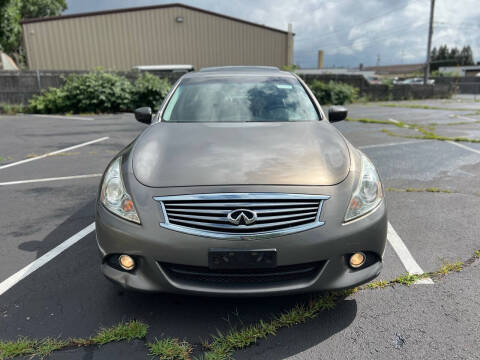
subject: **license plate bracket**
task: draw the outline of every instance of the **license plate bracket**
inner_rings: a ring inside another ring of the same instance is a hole
[[[209,268],[214,270],[223,269],[260,269],[273,268],[277,266],[277,249],[258,249],[250,250],[218,248],[210,248],[208,254],[208,260]]]

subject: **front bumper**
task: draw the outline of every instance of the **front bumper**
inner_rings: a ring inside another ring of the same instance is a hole
[[[107,211],[101,204],[97,204],[96,213],[96,225],[97,241],[102,257],[102,270],[106,277],[128,289],[144,291],[179,293],[202,295],[248,296],[275,295],[342,289],[356,286],[369,281],[377,276],[382,268],[382,259],[386,241],[387,223],[385,203],[383,202],[370,214],[347,224],[342,224],[346,196],[344,201],[329,204],[328,212],[333,218],[328,218],[325,225],[299,233],[258,240],[222,240],[191,235],[162,228],[158,223],[160,212],[140,212],[142,225],[137,225],[121,219]],[[285,266],[312,263],[322,263],[318,271],[314,276],[294,281],[279,281],[243,284],[229,284],[202,282],[173,278],[161,263],[188,265],[203,268],[208,268],[208,252],[210,248],[251,249],[276,249],[278,266]],[[131,272],[125,272],[109,265],[105,260],[110,254],[129,254],[137,259],[137,268]],[[355,271],[347,265],[346,256],[357,251],[367,252],[375,255],[375,260],[368,266]],[[137,199],[141,211],[143,201]],[[342,218],[332,216],[341,212]]]

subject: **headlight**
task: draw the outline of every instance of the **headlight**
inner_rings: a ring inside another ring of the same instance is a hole
[[[123,183],[121,173],[121,157],[119,157],[110,165],[105,174],[102,185],[101,192],[101,201],[104,206],[113,213],[127,220],[140,224],[140,221],[131,197],[127,192]]]
[[[345,221],[350,221],[367,213],[375,208],[381,201],[383,197],[382,186],[379,177],[375,168],[371,162],[366,156],[362,154],[362,166],[359,184],[353,193],[345,217]]]

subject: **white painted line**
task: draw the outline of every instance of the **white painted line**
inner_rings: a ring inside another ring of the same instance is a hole
[[[480,119],[477,119],[469,117],[458,115],[455,116],[455,117],[460,119],[472,121],[472,123],[476,122]]]
[[[424,274],[424,272],[415,260],[409,251],[405,244],[398,235],[392,225],[388,221],[387,238],[390,244],[393,248],[402,263],[409,274]],[[433,284],[433,280],[430,278],[419,279],[415,284]]]
[[[360,149],[376,148],[381,147],[386,147],[400,145],[413,144],[422,143],[420,142],[425,142],[428,140],[417,140],[413,141],[409,141],[393,143],[378,144],[361,146],[357,147]]]
[[[387,120],[395,123],[399,123],[399,121],[392,118],[390,118]]]
[[[58,181],[62,180],[81,179],[86,178],[99,177],[103,175],[99,172],[98,174],[94,174],[80,175],[63,177],[47,178],[37,179],[25,180],[6,182],[0,183],[0,186],[6,186],[11,185],[24,184],[42,182]]]
[[[475,149],[462,144],[457,142],[451,141],[445,141],[451,144],[464,149],[475,153],[480,154],[480,150]]]
[[[82,230],[60,244],[56,247],[46,253],[11,276],[5,280],[0,283],[0,296],[19,282],[50,261],[67,249],[89,234],[95,230],[95,223],[92,223]]]
[[[0,170],[3,169],[14,166],[29,162],[40,159],[55,155],[56,154],[65,152],[82,147],[95,143],[109,139],[109,137],[103,137],[98,139],[90,141],[69,147],[52,152],[42,155],[31,158],[26,159],[12,163],[1,166],[0,165]]]
[[[32,114],[32,116],[39,117],[47,118],[60,119],[65,120],[63,119],[72,120],[94,121],[94,118],[84,117],[68,116],[54,115],[33,114]]]

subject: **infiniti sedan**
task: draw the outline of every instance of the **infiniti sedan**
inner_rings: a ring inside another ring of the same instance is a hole
[[[305,83],[296,75],[271,67],[219,67],[186,74],[174,86],[155,115],[150,108],[136,109],[135,116],[138,121],[151,124],[110,162],[102,178],[96,208],[96,233],[103,271],[106,277],[128,289],[206,295],[273,295],[350,288],[375,278],[381,272],[387,229],[386,207],[379,175],[371,161],[347,141],[331,123],[346,119],[347,109],[333,105],[326,115]]]

